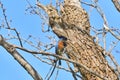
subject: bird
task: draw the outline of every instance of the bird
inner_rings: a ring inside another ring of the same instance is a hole
[[[66,45],[65,41],[68,39],[63,36],[59,36],[59,41],[58,41],[56,46],[55,49],[56,54],[62,56],[62,52],[63,54],[66,46]],[[54,60],[55,63],[50,75],[48,78],[48,80],[49,80],[53,73],[56,67],[57,63],[57,61],[59,61],[58,64],[61,65],[61,60],[57,58],[55,59],[57,60]]]
[[[68,40],[64,37],[59,37],[60,39],[57,44],[55,48],[55,50],[56,54],[62,56],[62,55],[64,52],[66,45],[65,41]],[[60,60],[59,61],[59,65],[61,65],[61,60],[57,58],[56,61]]]
[[[64,4],[60,6],[62,7],[60,7],[61,9],[61,18],[63,22],[67,25],[68,25],[68,28],[75,28],[84,30],[88,33],[90,33],[90,27],[89,18],[87,12],[80,6],[80,2],[77,2],[80,0],[64,0]]]
[[[63,36],[59,36],[59,40],[56,45],[55,50],[56,54],[62,56],[62,52],[63,54],[66,46],[66,45],[65,41],[68,39]],[[57,58],[55,59],[57,60],[54,60],[55,63],[50,75],[48,78],[48,80],[49,80],[55,70],[57,63],[57,61],[59,61],[58,64],[61,65],[61,60]]]

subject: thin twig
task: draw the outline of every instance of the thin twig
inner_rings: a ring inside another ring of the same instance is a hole
[[[73,76],[74,80],[77,80],[74,70],[71,68],[69,63],[67,62],[66,62],[68,66],[68,67],[70,70]],[[81,77],[81,79],[82,79],[82,78]]]
[[[0,2],[1,7],[3,14],[4,18],[7,25],[8,29],[10,29],[10,26],[7,20],[7,17],[5,13],[6,10],[3,5],[1,1]]]
[[[49,80],[53,74],[53,73],[55,70],[57,63],[57,61],[56,61],[54,66],[53,67],[52,71],[49,76],[48,79]]]
[[[63,60],[74,63],[75,64],[83,68],[93,74],[99,77],[104,80],[106,80],[103,76],[95,72],[84,65],[77,62],[71,59],[66,58],[62,56],[57,55],[55,54],[42,51],[39,52],[28,50],[27,49],[16,46],[13,46],[24,51],[34,54],[39,54],[46,55],[53,56],[62,60]]]
[[[7,18],[5,11],[5,9],[2,3],[0,1],[0,3],[2,10],[3,14],[7,27],[7,29],[15,31],[15,33],[16,33],[21,46],[22,47],[23,47],[22,42],[20,36],[18,32],[15,28],[12,29],[9,24]]]
[[[42,78],[34,68],[21,56],[19,52],[18,53],[14,46],[6,42],[5,41],[3,37],[2,36],[1,34],[0,36],[0,46],[4,47],[8,52],[9,53],[10,53],[21,66],[32,76],[34,80],[44,80]]]
[[[102,10],[97,3],[95,3],[96,7],[95,7],[98,12],[103,19],[104,22],[103,27],[105,30],[110,32],[116,39],[120,40],[120,36],[118,36],[109,28],[107,20],[105,15]],[[114,58],[110,53],[107,53],[108,55],[116,66],[119,73],[120,73],[119,68],[118,69],[119,65],[117,63],[117,62]],[[106,32],[105,31],[105,33],[106,33]],[[105,52],[105,51],[104,50],[104,52]]]

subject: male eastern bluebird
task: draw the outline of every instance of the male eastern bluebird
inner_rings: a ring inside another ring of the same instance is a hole
[[[62,37],[60,37],[60,39],[57,44],[56,47],[56,49],[55,50],[57,55],[62,55],[62,53],[63,53],[66,46],[66,42],[65,44],[66,38]],[[59,65],[61,65],[61,60],[59,60]]]

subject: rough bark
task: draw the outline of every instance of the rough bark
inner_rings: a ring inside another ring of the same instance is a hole
[[[84,65],[88,67],[88,68],[92,70],[101,76],[101,78],[97,76],[96,76],[91,73],[87,71],[83,68],[82,67],[75,65],[76,66],[77,66],[78,69],[82,75],[84,80],[104,80],[102,79],[111,80],[118,80],[118,78],[116,74],[112,68],[110,67],[105,58],[103,52],[105,50],[101,49],[103,48],[101,47],[95,43],[94,42],[91,36],[90,35],[85,33],[86,32],[73,30],[72,30],[65,31],[70,34],[68,36],[69,38],[67,42],[67,55],[72,59],[77,61],[75,62],[79,62],[79,63]]]
[[[51,9],[44,6],[39,3],[37,5],[43,9],[44,10],[45,10],[49,17],[49,19],[50,25],[53,31],[58,37],[63,36],[67,38],[66,45],[67,43],[66,52],[67,56],[71,59],[87,67],[91,70],[95,72],[94,74],[92,71],[92,73],[84,68],[75,64],[73,65],[78,68],[78,70],[81,74],[83,76],[83,80],[118,80],[118,76],[114,71],[109,65],[103,53],[104,53],[104,49],[94,42],[93,38],[91,37],[89,33],[88,33],[84,30],[81,28],[77,29],[79,28],[66,28],[64,27],[69,27],[69,25],[65,25],[63,21],[62,23],[62,17],[59,17],[59,15],[55,8],[52,7],[52,11]],[[66,1],[68,0],[64,0]],[[79,0],[75,0],[77,1]],[[74,25],[73,27],[75,27]],[[83,15],[84,17],[84,14]]]

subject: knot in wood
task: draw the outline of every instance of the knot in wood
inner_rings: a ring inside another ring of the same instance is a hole
[[[8,47],[8,52],[9,50],[12,54],[15,50],[14,46],[10,45]]]

